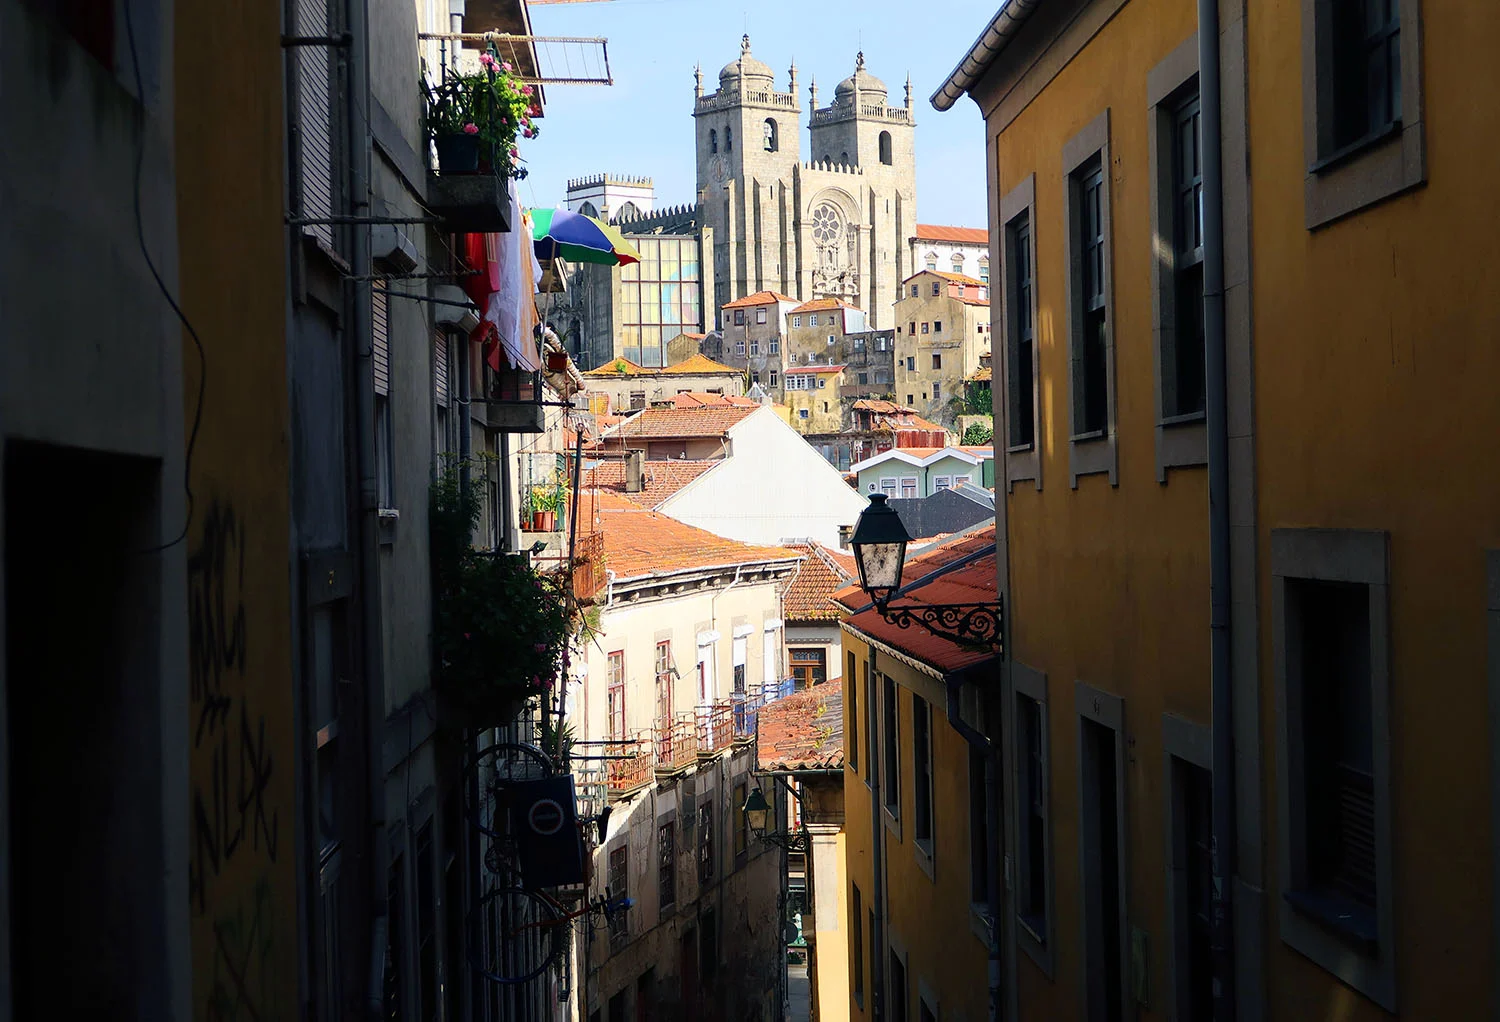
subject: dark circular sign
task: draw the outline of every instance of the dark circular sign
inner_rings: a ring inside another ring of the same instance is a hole
[[[543,836],[551,836],[560,831],[565,820],[565,815],[562,807],[557,801],[550,799],[539,799],[531,807],[528,814],[529,823],[534,832]]]

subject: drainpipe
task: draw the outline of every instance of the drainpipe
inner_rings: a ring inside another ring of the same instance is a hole
[[[947,716],[949,724],[966,742],[983,752],[985,757],[986,809],[987,824],[993,835],[1000,819],[1000,785],[1002,781],[998,748],[984,735],[963,721],[959,705],[960,681],[950,680],[946,683],[947,701]],[[1001,892],[997,870],[989,868],[986,897],[990,923],[987,970],[988,986],[988,1022],[997,1022],[1000,1017],[1000,1000],[1002,965],[1000,946]]]
[[[881,815],[880,768],[884,745],[873,729],[866,728],[873,743],[868,757],[871,797],[873,887],[871,901],[873,920],[871,939],[871,1019],[877,1022],[883,1018],[885,896],[884,853],[883,843],[885,830]],[[873,710],[876,698],[883,698],[883,686],[879,685],[877,671],[877,651],[871,643],[868,660],[867,711],[869,721],[879,721],[880,713]],[[877,697],[876,688],[882,689]]]
[[[460,484],[466,493],[470,485],[470,461],[472,457],[471,378],[471,357],[470,342],[467,334],[455,333],[449,336],[457,339],[460,356],[457,360],[459,427]]]
[[[1210,545],[1211,658],[1212,867],[1212,936],[1215,1022],[1232,1022],[1235,1007],[1231,877],[1235,837],[1233,713],[1230,641],[1230,576],[1228,486],[1228,438],[1223,249],[1221,96],[1218,0],[1198,0],[1200,89],[1202,118],[1204,265],[1204,317]]]
[[[371,249],[368,225],[355,222],[347,228],[354,281],[350,283],[347,342],[354,381],[356,416],[355,442],[358,485],[358,527],[361,571],[362,651],[364,671],[366,779],[370,830],[366,838],[372,912],[370,960],[372,972],[367,990],[367,1010],[372,1020],[381,1017],[386,905],[385,858],[382,836],[385,822],[384,774],[381,737],[384,723],[383,634],[379,555],[379,533],[372,350],[373,328],[370,295]],[[349,212],[354,217],[370,216],[370,126],[364,113],[369,104],[367,0],[344,0],[345,26],[348,32],[345,118],[347,129]]]

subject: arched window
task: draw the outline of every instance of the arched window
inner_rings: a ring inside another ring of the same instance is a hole
[[[776,120],[769,118],[765,120],[763,128],[764,144],[765,151],[770,152],[774,152],[778,151],[778,132]]]
[[[937,271],[938,267],[938,256],[936,252],[929,251],[925,257],[925,268],[929,271]]]
[[[726,152],[732,152],[733,146],[733,141],[732,126],[726,126],[725,137],[725,148]]]
[[[956,274],[962,274],[964,271],[965,260],[963,255],[959,253],[955,253],[952,257],[952,272]]]
[[[892,150],[892,140],[889,131],[882,131],[879,136],[878,143],[879,162],[884,165],[891,165],[893,161]]]
[[[840,161],[841,165],[849,165],[849,157],[847,152],[842,152],[841,154]]]
[[[639,218],[641,215],[639,208],[632,202],[626,201],[620,208],[616,215],[616,220],[630,220]]]
[[[710,129],[709,134],[709,147],[710,153],[718,153],[718,146],[717,133],[715,129]]]
[[[987,285],[989,281],[989,260],[987,256],[981,256],[979,260],[979,279]]]
[[[578,212],[583,215],[598,218],[598,213],[597,209],[592,202],[586,201],[579,207]]]

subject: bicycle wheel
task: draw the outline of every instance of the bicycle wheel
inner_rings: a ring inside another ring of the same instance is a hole
[[[505,790],[514,783],[551,777],[557,772],[556,764],[546,752],[536,746],[522,743],[497,743],[486,748],[475,755],[468,768],[465,789],[471,823],[482,833],[493,838],[506,837]]]
[[[518,888],[501,888],[485,894],[470,913],[470,965],[488,981],[503,985],[526,983],[542,975],[567,950],[566,936],[570,931],[566,914],[558,904],[547,895]]]

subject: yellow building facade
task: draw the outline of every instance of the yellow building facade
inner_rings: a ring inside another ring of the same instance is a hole
[[[1116,0],[1047,1],[998,13],[933,101],[943,110],[968,93],[985,117],[995,289],[996,452],[1004,478],[1000,577],[1008,625],[1004,680],[1007,861],[1014,864],[1004,921],[1011,1017],[1208,1019],[1214,1012],[1213,841],[1223,843],[1233,1004],[1240,1019],[1481,1018],[1499,1001],[1500,815],[1492,708],[1500,703],[1500,480],[1487,438],[1500,430],[1493,290],[1483,283],[1497,198],[1464,170],[1493,164],[1493,64],[1482,56],[1500,37],[1500,11],[1409,0],[1373,5]]]
[[[836,432],[842,428],[843,412],[840,390],[845,380],[845,367],[841,365],[811,365],[798,367],[789,366],[784,373],[784,400],[790,414],[790,423],[800,434],[811,434]]]
[[[922,271],[903,281],[895,310],[895,390],[897,398],[926,416],[951,427],[956,416],[968,410],[963,403],[965,378],[980,368],[980,356],[989,353],[991,320],[988,285],[977,279],[941,271]]]

